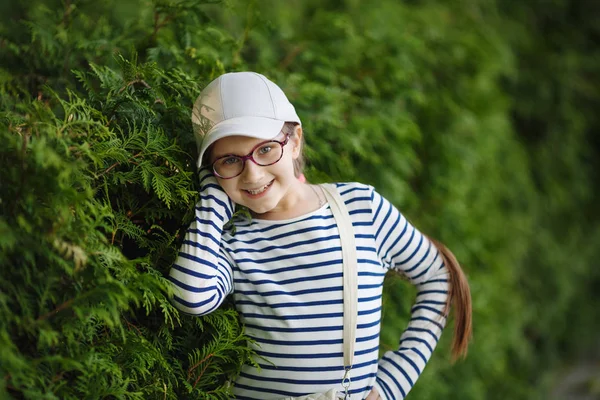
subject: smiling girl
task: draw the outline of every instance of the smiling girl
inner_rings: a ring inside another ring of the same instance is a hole
[[[308,184],[301,179],[303,162],[302,150],[304,138],[300,120],[293,107],[279,87],[260,74],[249,72],[224,74],[208,85],[198,98],[192,116],[199,148],[201,196],[178,257],[169,274],[175,291],[174,303],[180,310],[193,315],[204,315],[216,309],[227,295],[231,295],[256,353],[269,361],[257,358],[260,369],[245,364],[232,389],[237,399],[277,399],[336,389],[343,391],[341,383],[344,375],[342,255],[339,231],[321,186]],[[335,187],[347,207],[354,229],[358,267],[358,315],[350,391],[350,399],[404,399],[426,365],[441,335],[452,299],[455,313],[454,356],[465,354],[471,333],[471,301],[467,282],[456,260],[445,247],[422,234],[389,202],[372,187],[359,183],[336,183]],[[400,337],[398,348],[379,357],[379,342],[383,280],[389,270],[399,271],[418,289],[409,324]],[[238,225],[235,234],[223,229],[238,205],[247,207],[253,218]]]

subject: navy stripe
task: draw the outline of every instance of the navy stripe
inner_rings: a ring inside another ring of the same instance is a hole
[[[314,366],[307,367],[289,366],[280,366],[268,364],[259,364],[260,368],[266,370],[290,371],[297,372],[312,372],[335,371],[344,371],[345,366],[339,365],[322,367]],[[353,365],[353,369],[364,368],[377,363],[377,359],[374,359],[367,362],[356,364]]]
[[[293,283],[304,282],[308,282],[321,280],[335,278],[341,278],[343,273],[332,273],[334,274],[316,275],[318,276],[294,278],[285,280],[276,281],[265,279],[261,280],[251,281],[247,279],[234,279],[234,282],[240,284],[247,283],[255,285],[272,284],[276,284],[283,285]]]
[[[389,238],[392,233],[395,233],[396,229],[396,228],[400,222],[401,218],[399,214],[398,215],[396,219],[388,231],[383,240],[380,241],[383,243],[387,243]],[[401,239],[400,238],[399,236],[397,240]],[[387,256],[387,251],[386,254]]]
[[[429,304],[440,305],[444,305],[447,303],[445,302],[430,300],[422,300],[420,301],[419,301],[415,304]]]
[[[423,235],[420,235],[420,239],[418,244],[416,248],[413,252],[413,253],[409,255],[409,257],[402,261],[398,263],[396,263],[396,267],[397,266],[403,265],[409,262],[418,252],[421,248],[421,246],[423,242]],[[405,273],[409,273],[416,269],[416,268],[420,266],[419,262],[416,265],[409,269],[405,270]],[[414,228],[413,233],[417,230],[415,229]]]
[[[269,315],[252,313],[244,312],[244,318],[252,318],[270,320],[278,320],[282,321],[291,320],[319,319],[328,318],[336,318],[344,316],[342,312],[330,313],[317,314],[297,315]]]
[[[261,338],[254,336],[247,332],[247,336],[259,343],[263,343],[270,344],[286,346],[306,346],[327,345],[343,344],[343,339],[331,339],[309,340],[277,340],[273,339]],[[366,342],[370,341],[379,337],[379,331],[377,334],[366,337],[357,337],[356,340],[357,343]]]
[[[419,296],[431,294],[448,294],[448,291],[444,290],[421,290],[423,291],[419,291],[416,296],[418,297]]]
[[[181,304],[189,308],[198,308],[206,304],[208,304],[212,302],[217,296],[217,294],[213,294],[211,297],[203,301],[194,303],[186,301],[175,295],[174,294],[174,299],[180,303]]]
[[[402,387],[393,375],[388,371],[381,365],[379,365],[379,370],[381,371],[388,376],[401,392],[403,398],[406,397],[406,394]],[[393,396],[389,398],[392,398],[393,400]]]
[[[364,272],[364,271],[357,274],[360,276],[377,276],[382,277],[386,275],[386,272],[376,273],[378,272]],[[359,264],[369,264],[366,262],[362,262],[365,261],[371,261],[369,260],[358,260]],[[368,262],[374,264],[379,266],[379,264],[375,262]]]
[[[362,234],[356,233],[355,236],[356,239],[374,239],[374,236],[371,234]]]
[[[285,332],[289,333],[308,332],[328,332],[343,331],[343,325],[329,326],[305,327],[278,327],[262,325],[250,324],[246,322],[244,324],[245,328],[250,328],[266,332]],[[367,329],[377,325],[380,323],[380,320],[376,320],[369,323],[361,324],[357,324],[357,329]],[[342,317],[341,315],[338,317]]]
[[[306,264],[302,264],[285,267],[274,269],[238,269],[245,274],[252,274],[259,273],[269,275],[274,275],[280,273],[293,271],[300,270],[307,270],[309,269],[323,267],[343,264],[341,259],[328,260],[330,261]]]
[[[316,314],[303,314],[281,315],[271,315],[252,313],[245,312],[244,315],[245,318],[251,318],[264,319],[285,321],[290,320],[320,319],[327,318],[332,318],[343,317],[343,312],[328,313]],[[357,313],[359,316],[364,315],[368,315],[376,313],[380,311],[382,307],[378,307],[370,310],[362,310]]]
[[[411,388],[414,384],[413,381],[403,368],[399,365],[393,360],[385,356],[384,355],[383,359],[396,368],[405,378],[408,382]]]
[[[220,246],[220,242],[214,236],[209,233],[201,231],[197,229],[188,229],[187,232],[188,234],[192,234],[207,238],[211,240],[213,242],[218,246]]]
[[[256,375],[244,372],[240,372],[240,376],[250,379],[258,381],[263,381],[283,383],[287,383],[297,385],[330,385],[335,386],[340,383],[340,378],[330,379],[299,379],[279,378],[272,376],[266,376]],[[357,382],[363,380],[368,379],[376,375],[374,373],[367,374],[356,376],[352,376],[352,382]]]
[[[274,309],[280,308],[297,307],[306,307],[321,306],[330,305],[343,304],[343,299],[336,299],[332,300],[320,300],[305,302],[292,302],[278,303],[270,304],[265,302],[261,303],[256,302],[249,300],[241,300],[236,302],[237,305],[249,305],[257,307],[262,307]],[[358,301],[360,303],[364,302],[368,302],[376,300],[381,299],[381,295],[377,295],[371,297],[359,298]]]
[[[377,209],[374,214],[373,217],[373,224],[377,221],[381,210],[383,206],[383,201],[380,201],[378,205]],[[373,200],[373,204],[374,202],[374,191],[372,194]]]
[[[218,220],[224,221],[224,218],[218,211],[211,207],[207,207],[201,206],[200,207],[196,206],[195,209],[198,212],[206,212],[211,213],[218,217],[220,219]]]
[[[214,277],[214,275],[209,275],[205,274],[195,271],[189,269],[181,266],[177,264],[173,264],[171,268],[179,271],[185,274],[204,279],[210,279]],[[212,264],[204,262],[207,265],[212,266]]]
[[[359,191],[369,191],[370,189],[370,187],[351,187],[350,189],[342,191],[340,191],[340,196],[344,196],[349,193]],[[345,184],[344,186],[346,186]]]
[[[210,220],[202,219],[197,217],[196,216],[195,221],[200,224],[209,225],[213,227],[217,232],[222,232],[223,228],[223,220],[218,221],[221,222],[221,226],[216,225],[212,220]]]
[[[404,218],[401,218],[405,221],[404,226],[401,232],[397,236],[397,237],[394,241],[389,247],[385,254],[383,255],[382,259],[387,259],[388,256],[390,251],[395,248],[398,243],[404,236],[407,230],[409,223],[408,225],[408,220]]]
[[[398,258],[399,255],[403,254],[403,253],[410,245],[414,236],[416,230],[415,228],[411,226],[412,230],[411,236],[409,238],[406,244],[396,253],[392,255],[392,259],[394,259]]]
[[[369,201],[370,199],[370,197],[356,197],[345,201],[345,204],[348,205],[354,202],[361,201]],[[370,210],[369,211],[370,213]]]
[[[323,306],[328,305],[343,304],[343,299],[336,299],[332,300],[321,300],[306,302],[291,302],[270,304],[268,303],[260,303],[254,302],[250,300],[242,300],[235,303],[241,305],[249,305],[259,307],[264,307],[274,309],[280,308],[295,307],[302,307]],[[361,301],[359,298],[359,302]]]
[[[290,392],[279,390],[269,389],[262,387],[259,389],[246,385],[236,382],[234,386],[244,389],[261,393],[273,393],[278,395],[287,396],[297,397],[302,396],[309,394],[310,393],[304,392],[300,393],[296,392]],[[348,392],[351,394],[362,393],[366,387],[356,389],[350,389]],[[237,399],[241,399],[238,396]],[[252,400],[256,400],[254,399],[250,398]]]
[[[424,344],[428,349],[432,354],[433,350],[433,349],[429,343],[423,339],[422,339],[418,337],[410,336],[411,337],[407,336],[408,337],[403,338],[403,342],[408,341],[413,341]]]
[[[425,321],[429,323],[431,323],[435,325],[442,330],[443,330],[443,326],[439,323],[430,319],[425,317],[420,316],[418,317],[414,317],[409,321]]]
[[[215,196],[213,195],[207,195],[201,197],[201,202],[204,203],[209,203],[210,205],[210,200],[214,201],[216,203],[221,206],[226,213],[227,219],[229,219],[232,217],[231,208],[232,208],[230,204],[227,204]],[[226,196],[224,192],[222,193]]]
[[[260,242],[267,241],[273,241],[284,238],[297,235],[301,235],[305,233],[317,231],[323,231],[336,228],[338,227],[335,223],[327,226],[321,226],[305,228],[306,229],[295,230],[270,237],[260,237],[246,241],[237,239],[243,235],[238,232],[235,236],[228,240],[223,241],[228,244],[236,243],[253,244]]]
[[[407,270],[405,270],[406,273],[410,273],[418,267],[422,265],[424,260],[427,258],[430,252],[432,246],[432,242],[427,242],[429,243],[429,245],[425,254],[416,264],[416,265],[411,268]],[[420,241],[418,246],[410,257],[406,260],[401,262],[399,265],[402,265],[406,263],[416,255],[421,249],[421,245],[423,244],[424,237],[425,236],[421,235]]]
[[[372,226],[372,222],[365,222],[359,221],[357,222],[352,222],[353,227],[359,227],[363,226],[370,227]]]
[[[306,223],[310,221],[317,221],[334,220],[333,214],[321,215],[317,214],[309,217],[291,222],[279,223],[271,223],[275,221],[269,221],[269,224],[267,226],[263,226],[262,221],[253,219],[251,225],[242,230],[238,230],[238,234],[243,235],[254,235],[271,231],[277,229],[284,228],[288,228],[292,225],[301,222]]]
[[[401,353],[399,353],[399,356],[403,358],[407,363],[411,365],[415,371],[417,375],[420,375],[421,373],[420,369],[418,367],[411,358],[407,357],[405,354]],[[411,380],[411,385],[413,384]]]
[[[258,258],[246,258],[236,259],[237,264],[247,263],[262,264],[279,261],[297,258],[300,256],[305,257],[313,256],[335,252],[341,252],[341,247],[332,247],[323,249],[295,254],[297,253],[282,255],[275,257],[262,259]]]
[[[358,209],[354,210],[349,210],[349,215],[366,214],[370,214],[371,212],[371,210],[369,209]]]
[[[218,258],[219,256],[214,250],[209,247],[206,246],[196,242],[188,240],[184,240],[182,244],[186,244],[188,245],[199,249],[205,251]]]
[[[339,234],[336,234],[307,240],[294,242],[283,245],[278,245],[270,246],[262,248],[238,248],[229,250],[231,253],[236,254],[241,252],[252,253],[263,253],[274,250],[279,250],[288,249],[305,245],[312,244],[329,241],[330,240],[340,240]]]
[[[437,343],[439,340],[438,336],[432,331],[428,329],[412,327],[408,327],[405,331],[409,332],[428,333]]]
[[[214,189],[222,193],[225,193],[221,187],[220,185],[213,183],[209,183],[205,185],[204,185],[202,180],[200,186],[200,190],[201,192],[205,192],[209,189]]]
[[[166,277],[177,286],[183,289],[191,292],[198,293],[209,292],[215,290],[215,286],[203,287],[201,288],[189,285],[186,284],[170,276]]]
[[[265,297],[280,295],[296,296],[297,295],[319,293],[330,292],[341,291],[343,287],[341,286],[335,286],[333,287],[321,287],[309,289],[305,289],[293,291],[279,290],[274,291],[262,292],[254,290],[237,290],[236,288],[236,293],[247,295],[259,295]]]
[[[420,273],[414,276],[412,279],[418,279],[424,275],[425,273],[429,272],[431,268],[437,259],[439,254],[440,253],[436,253],[436,255],[434,259],[431,264]]]
[[[415,312],[415,311],[423,309],[424,310],[430,311],[439,315],[445,317],[445,314],[441,311],[437,309],[430,307],[420,305],[416,305],[412,307],[411,312]]]
[[[255,352],[262,357],[271,358],[298,359],[310,359],[333,358],[343,358],[343,352],[325,353],[310,353],[304,352],[300,354],[295,354],[287,352],[275,353],[263,351],[259,349],[255,349]],[[355,350],[355,357],[379,351],[379,345],[368,349],[362,350]]]
[[[394,396],[393,395],[391,390],[387,384],[381,379],[379,379],[376,381],[379,385],[381,389],[382,388],[385,393],[387,399],[393,399]]]
[[[375,234],[375,238],[378,239],[382,229],[383,229],[384,224],[388,219],[391,214],[392,210],[392,207],[388,207],[388,211],[385,217],[384,218],[384,222],[380,223],[379,227],[376,232]]]
[[[429,283],[448,283],[448,280],[446,279],[436,279],[434,280],[430,280],[425,283],[431,284]]]
[[[399,351],[406,351],[406,350],[414,352],[422,359],[424,363],[427,363],[427,359],[423,353],[419,351],[416,347],[400,347]]]

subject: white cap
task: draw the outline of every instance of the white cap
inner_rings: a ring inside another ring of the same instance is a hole
[[[292,122],[301,123],[299,118],[293,106],[279,87],[264,76],[253,72],[239,72],[221,75],[210,83],[201,93],[195,103],[192,112],[192,121],[199,154],[197,165],[200,169],[205,150],[212,144],[218,140],[229,136],[239,135],[268,140],[276,137],[281,131],[285,122]]]

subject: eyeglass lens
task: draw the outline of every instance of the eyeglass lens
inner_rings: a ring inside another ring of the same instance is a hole
[[[283,148],[280,142],[274,141],[268,141],[255,148],[250,157],[257,165],[264,166],[272,165],[281,159],[283,152]],[[219,159],[213,164],[214,171],[220,176],[224,178],[234,177],[240,174],[244,167],[245,157],[231,155]]]

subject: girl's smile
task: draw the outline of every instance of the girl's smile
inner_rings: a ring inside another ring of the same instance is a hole
[[[270,182],[263,186],[258,188],[259,189],[242,189],[246,192],[248,197],[253,199],[257,199],[263,197],[269,190],[274,182],[274,180],[271,180]]]

